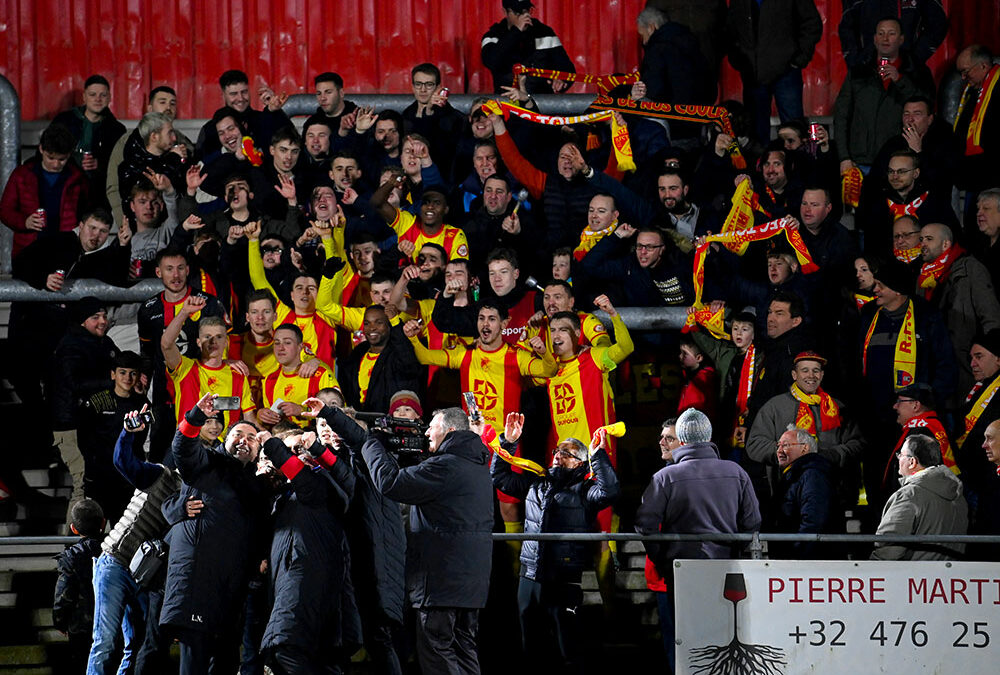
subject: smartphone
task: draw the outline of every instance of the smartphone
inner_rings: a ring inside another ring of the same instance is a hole
[[[213,406],[215,410],[223,411],[240,410],[240,397],[234,396],[218,396],[213,401]]]
[[[471,418],[473,422],[478,423],[482,418],[481,412],[479,409],[473,392],[464,392],[463,395],[469,417]]]

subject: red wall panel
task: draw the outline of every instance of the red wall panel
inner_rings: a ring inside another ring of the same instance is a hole
[[[342,0],[321,2],[297,0],[0,0],[0,70],[21,93],[24,119],[47,118],[80,101],[82,82],[90,73],[101,72],[113,82],[112,108],[120,118],[137,118],[144,112],[145,96],[151,87],[165,82],[178,89],[182,117],[208,117],[221,102],[216,78],[226,68],[241,68],[249,73],[253,89],[267,81],[277,90],[292,93],[311,92],[312,76],[327,69],[343,74],[349,91],[395,93],[409,91],[409,68],[423,60],[438,63],[452,92],[489,92],[493,81],[479,59],[480,36],[501,16],[500,0]],[[632,71],[641,56],[633,21],[645,0],[536,0],[537,16],[555,28],[580,72]],[[945,0],[952,26],[948,39],[930,63],[937,77],[947,71],[961,46],[978,41],[1000,49],[1000,0]],[[817,5],[825,23],[824,36],[805,75],[807,112],[828,115],[845,73],[836,32],[842,0],[818,0]],[[722,78],[723,96],[739,98],[740,84],[737,74],[725,64]]]

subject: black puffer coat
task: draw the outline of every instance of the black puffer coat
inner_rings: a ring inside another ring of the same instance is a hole
[[[250,554],[259,525],[264,521],[265,494],[262,481],[254,476],[254,464],[243,465],[223,450],[212,450],[206,447],[197,436],[189,437],[178,428],[172,444],[172,456],[186,486],[196,489],[204,503],[204,509],[196,518],[182,520],[173,526],[166,537],[170,549],[164,598],[160,620],[160,624],[214,633],[221,630],[238,615],[239,606],[245,599],[245,589],[251,564]],[[194,409],[186,414],[195,434],[206,418],[200,410]]]
[[[273,509],[274,529],[270,555],[270,567],[273,597],[273,607],[261,644],[262,649],[294,644],[310,655],[332,643],[343,643],[342,629],[353,617],[342,617],[342,610],[347,605],[353,613],[353,603],[342,603],[349,557],[342,523],[354,486],[354,477],[347,462],[335,460],[330,468],[309,468],[278,439],[272,438],[264,445],[264,453],[290,480],[288,488],[276,498]],[[356,642],[360,635],[359,629],[349,641]]]
[[[550,468],[543,478],[531,473],[514,473],[508,463],[494,454],[490,468],[494,486],[506,494],[523,499],[525,503],[525,533],[557,532],[568,533],[593,531],[597,512],[613,503],[620,492],[618,478],[605,452],[601,449],[592,458],[593,479],[587,479],[588,467],[584,465],[574,469]],[[525,540],[520,548],[521,575],[539,582],[552,581],[579,583],[586,561],[592,557],[585,542],[545,542]]]

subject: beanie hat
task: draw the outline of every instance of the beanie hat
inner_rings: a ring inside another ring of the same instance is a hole
[[[408,406],[412,408],[417,412],[418,416],[423,417],[423,411],[417,394],[410,390],[400,390],[391,397],[388,413],[390,417],[394,415],[395,411],[404,406]]]
[[[708,442],[711,440],[712,430],[711,422],[705,414],[693,408],[688,408],[679,416],[675,425],[678,440],[685,444],[697,442]]]
[[[984,348],[995,356],[1000,357],[1000,329],[994,329],[984,333],[980,333],[973,339],[972,343],[980,346]]]
[[[897,293],[908,296],[913,296],[916,283],[914,274],[905,264],[896,260],[892,260],[882,265],[875,277],[879,283]]]
[[[81,324],[90,317],[102,311],[106,311],[107,307],[107,303],[93,296],[87,296],[73,304],[71,312],[75,323]]]

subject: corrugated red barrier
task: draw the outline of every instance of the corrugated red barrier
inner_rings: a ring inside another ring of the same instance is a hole
[[[343,0],[320,2],[300,0],[47,0],[0,0],[0,70],[21,93],[24,119],[47,118],[80,101],[82,81],[91,73],[104,73],[113,83],[112,108],[120,118],[138,118],[144,111],[146,93],[156,84],[169,83],[178,90],[182,117],[208,117],[221,102],[216,77],[227,68],[246,69],[254,86],[268,81],[278,92],[311,92],[313,74],[332,69],[343,75],[349,91],[396,93],[409,91],[409,68],[423,60],[439,64],[452,91],[482,92],[491,89],[491,78],[479,59],[480,36],[502,16],[499,0],[434,1],[430,0]],[[591,72],[629,71],[637,65],[640,54],[634,21],[645,0],[536,0],[536,16],[556,29],[579,70]],[[825,23],[824,37],[806,73],[805,109],[814,114],[828,114],[845,73],[836,32],[842,0],[820,0],[817,5]],[[978,41],[1000,48],[1000,0],[946,0],[952,25],[949,38],[930,64],[938,77],[946,71],[961,46]],[[740,97],[739,77],[725,64],[722,82],[724,97]]]

